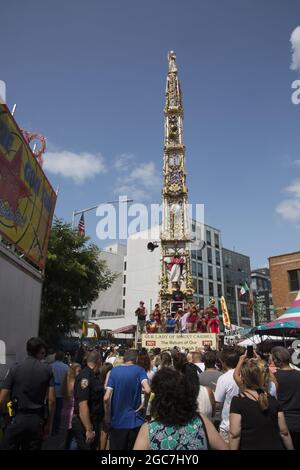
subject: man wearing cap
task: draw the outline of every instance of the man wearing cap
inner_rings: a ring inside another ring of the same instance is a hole
[[[137,322],[138,334],[139,336],[144,332],[146,320],[146,315],[147,315],[145,306],[143,301],[140,301],[139,306],[135,312],[135,314],[137,317]]]
[[[77,444],[78,450],[96,450],[99,444],[100,424],[104,416],[104,406],[103,402],[104,392],[104,387],[100,381],[100,377],[101,357],[99,352],[92,350],[87,357],[87,365],[75,379],[74,390],[74,413],[72,421],[72,431]]]

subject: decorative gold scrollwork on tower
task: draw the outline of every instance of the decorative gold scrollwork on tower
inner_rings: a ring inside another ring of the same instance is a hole
[[[162,259],[161,264],[160,287],[160,296],[162,304],[171,300],[174,292],[180,292],[189,300],[192,296],[194,291],[191,270],[191,264],[189,247],[190,237],[187,227],[189,226],[187,209],[188,205],[188,192],[186,183],[185,160],[185,149],[182,138],[183,134],[183,111],[180,85],[177,74],[176,54],[171,50],[168,55],[168,71],[166,89],[166,103],[164,112],[165,120],[164,171],[164,180],[162,193],[163,197],[163,226],[161,236]]]

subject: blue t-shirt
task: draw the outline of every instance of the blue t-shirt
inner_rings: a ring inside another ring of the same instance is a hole
[[[141,411],[136,413],[136,411],[141,404],[142,382],[143,381],[148,379],[146,372],[142,367],[135,365],[124,365],[112,369],[109,376],[107,387],[113,390],[111,402],[111,414],[112,420],[111,422],[112,428],[119,429],[133,429],[142,425],[144,421]]]
[[[171,318],[169,319],[167,319],[166,324],[166,329],[167,333],[174,333],[175,328],[176,324],[176,320]]]
[[[68,365],[67,365],[61,361],[56,361],[51,364],[51,366],[53,371],[54,377],[55,392],[56,398],[61,398],[63,397],[62,390],[62,386],[64,382],[67,373],[69,369]]]

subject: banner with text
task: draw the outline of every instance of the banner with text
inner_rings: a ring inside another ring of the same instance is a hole
[[[218,347],[217,335],[212,333],[202,333],[180,334],[161,334],[158,333],[154,334],[142,334],[142,347],[149,349],[155,348],[166,349],[171,349],[175,346],[181,349],[188,349],[191,351],[195,351],[200,349],[204,349],[210,347],[213,349],[217,349]]]
[[[45,264],[49,236],[56,199],[56,195],[53,189],[23,136],[14,119],[6,105],[0,103],[0,233],[23,253],[35,264],[42,268]]]

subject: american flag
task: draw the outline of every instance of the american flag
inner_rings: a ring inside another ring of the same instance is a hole
[[[85,236],[85,226],[84,217],[84,213],[82,213],[81,217],[78,224],[78,234],[81,236]]]

